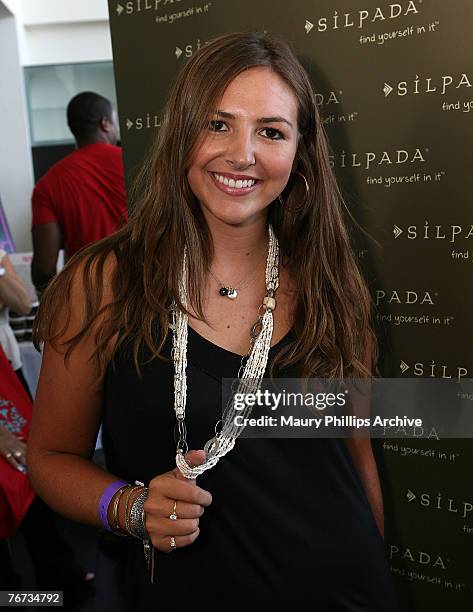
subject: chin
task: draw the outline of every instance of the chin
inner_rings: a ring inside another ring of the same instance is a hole
[[[254,210],[250,211],[241,206],[230,205],[232,206],[210,208],[204,208],[204,213],[206,217],[211,216],[226,224],[234,226],[242,226],[247,225],[262,217],[266,217],[268,208]]]

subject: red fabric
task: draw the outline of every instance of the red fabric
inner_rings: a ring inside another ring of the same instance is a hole
[[[120,147],[102,143],[88,145],[73,152],[55,164],[38,182],[33,192],[32,200],[33,226],[54,222],[59,225],[66,243],[67,253],[69,257],[85,245],[110,235],[126,223],[128,216],[127,211],[122,152]]]
[[[27,475],[14,468],[4,457],[0,455],[0,539],[10,537],[18,528],[34,498],[35,494]],[[0,347],[0,426],[5,427],[18,436],[22,436],[26,440],[29,432],[32,413],[32,403]]]

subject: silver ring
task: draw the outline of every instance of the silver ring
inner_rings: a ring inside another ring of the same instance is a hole
[[[18,450],[14,452],[14,456],[17,458],[20,458],[22,455],[23,454],[22,451]]]
[[[174,536],[170,536],[170,544],[171,548],[170,552],[172,552],[177,547],[176,543],[175,538]]]
[[[176,513],[177,504],[177,500],[175,500],[174,503],[172,512],[169,517],[169,519],[173,520],[177,520],[178,518],[177,514]]]

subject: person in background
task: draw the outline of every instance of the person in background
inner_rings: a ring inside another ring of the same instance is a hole
[[[109,100],[93,92],[82,92],[74,97],[69,103],[67,110],[68,125],[75,138],[77,149],[51,167],[35,186],[32,197],[32,232],[33,246],[32,279],[39,296],[56,272],[56,265],[60,249],[65,247],[68,258],[86,245],[111,234],[127,222],[127,212],[123,165],[121,148],[116,146],[119,136],[119,129],[116,114]]]
[[[0,347],[0,531],[0,590],[12,590],[21,588],[45,590],[62,590],[65,594],[65,605],[71,611],[94,592],[93,583],[95,574],[84,568],[62,534],[53,511],[34,492],[28,484],[28,473],[26,458],[29,425],[33,408],[32,401],[16,378],[9,362]],[[20,567],[14,567],[16,541],[12,538],[18,529],[21,533],[34,569],[35,581],[30,582],[32,577]],[[22,476],[15,475],[15,470],[21,471]]]
[[[9,308],[20,315],[26,315],[30,313],[32,304],[28,291],[20,277],[16,273],[5,251],[0,248],[0,345],[24,387],[30,393],[22,371],[22,365],[20,351],[15,335],[9,324]]]

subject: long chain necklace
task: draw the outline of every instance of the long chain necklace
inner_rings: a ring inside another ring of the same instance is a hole
[[[234,447],[236,439],[242,431],[241,426],[236,426],[234,421],[233,398],[235,393],[254,393],[260,386],[267,364],[273,329],[273,311],[276,305],[274,295],[279,285],[279,243],[270,224],[268,228],[269,240],[266,267],[266,294],[258,313],[258,319],[250,330],[250,348],[247,354],[242,357],[236,380],[232,386],[230,397],[222,417],[215,426],[215,435],[205,445],[206,459],[202,465],[190,467],[183,456],[188,452],[187,435],[185,422],[187,393],[187,379],[186,375],[187,361],[188,315],[177,308],[175,301],[171,309],[171,327],[173,334],[172,356],[174,364],[174,408],[176,416],[175,437],[177,446],[176,451],[176,465],[184,476],[190,479],[194,479],[205,471],[215,466],[218,461]],[[181,302],[187,309],[187,252],[185,249],[179,292]],[[239,411],[239,415],[246,418],[251,412],[251,406],[245,405],[244,409]]]
[[[260,259],[257,264],[246,278],[244,276],[237,284],[230,286],[224,284],[220,279],[215,276],[213,272],[209,268],[209,273],[219,286],[219,294],[224,297],[231,299],[236,299],[240,291],[245,288],[254,277],[259,268],[259,265],[262,259]]]

